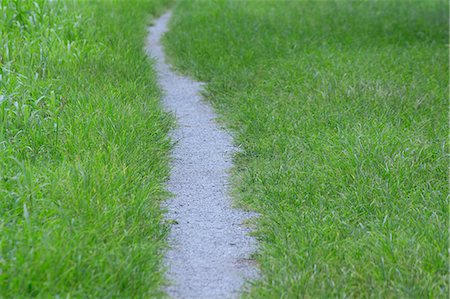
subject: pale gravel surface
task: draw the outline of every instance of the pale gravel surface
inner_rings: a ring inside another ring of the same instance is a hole
[[[248,236],[249,229],[241,223],[252,215],[232,208],[227,186],[229,178],[228,172],[231,166],[231,157],[235,149],[232,144],[232,137],[217,125],[215,120],[216,114],[201,98],[202,83],[174,73],[165,61],[164,50],[159,40],[167,30],[167,24],[171,16],[170,11],[159,18],[150,29],[147,46],[148,54],[155,60],[159,83],[164,93],[164,105],[167,110],[175,114],[179,126],[172,134],[172,138],[177,142],[173,152],[172,172],[167,188],[175,197],[167,202],[167,218],[175,221],[169,237],[171,248],[166,255],[165,262],[168,268],[167,277],[173,283],[165,290],[172,298],[237,298],[245,280],[256,277],[257,271],[249,258],[256,245],[254,238]]]

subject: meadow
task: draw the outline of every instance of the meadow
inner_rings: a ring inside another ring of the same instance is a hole
[[[232,191],[238,206],[260,213],[252,225],[261,246],[254,257],[261,270],[261,277],[250,284],[244,298],[318,298],[341,297],[400,298],[446,298],[449,292],[448,167],[448,20],[449,4],[442,0],[408,1],[308,1],[189,1],[178,1],[165,43],[170,60],[179,70],[207,83],[205,96],[220,114],[220,120],[233,134],[240,150],[234,160]],[[174,118],[161,110],[161,95],[152,66],[143,49],[150,18],[168,9],[168,0],[90,1],[0,0],[0,298],[144,298],[163,297],[162,287],[166,282],[162,262],[169,226],[164,221],[160,202],[169,196],[164,188],[169,172],[169,154],[172,144],[167,134],[174,125]]]
[[[448,3],[444,1],[339,1],[270,1],[179,1],[165,43],[171,60],[179,70],[207,83],[206,97],[220,113],[222,123],[234,133],[236,143],[242,150],[235,159],[233,191],[239,205],[260,213],[255,225],[261,249],[254,257],[261,269],[261,277],[243,297],[262,298],[345,298],[349,297],[392,298],[446,298],[448,294],[448,139]]]
[[[167,134],[174,120],[160,109],[160,93],[151,64],[143,49],[150,17],[165,10],[167,1],[79,1],[1,0],[0,8],[0,298],[137,298],[160,297],[163,278],[161,263],[167,231],[159,204],[168,195],[163,186],[168,174],[168,153],[171,147]]]

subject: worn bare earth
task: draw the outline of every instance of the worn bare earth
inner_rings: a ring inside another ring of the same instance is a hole
[[[166,290],[169,296],[176,298],[237,298],[246,280],[256,276],[256,270],[249,261],[250,254],[255,250],[255,240],[248,235],[249,230],[242,222],[251,215],[233,208],[228,193],[229,170],[232,165],[231,157],[235,149],[232,144],[232,137],[215,123],[216,115],[210,106],[201,99],[202,84],[184,76],[175,73],[165,61],[164,51],[160,41],[167,29],[167,25],[171,15],[170,12],[160,17],[150,29],[147,46],[148,54],[154,59],[160,85],[164,93],[164,107],[176,116],[179,127],[171,133],[176,145],[173,152],[172,172],[167,189],[175,195],[166,203],[168,219],[173,220],[169,242],[171,247],[166,256],[165,261],[168,269],[167,276],[171,284]]]

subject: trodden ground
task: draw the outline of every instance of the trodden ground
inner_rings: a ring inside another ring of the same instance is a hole
[[[173,132],[172,137],[176,143],[174,151],[170,178],[168,188],[175,196],[167,202],[168,213],[167,218],[173,222],[169,239],[171,247],[165,259],[168,269],[167,273],[170,285],[167,289],[168,294],[176,298],[237,298],[246,278],[254,277],[256,272],[250,260],[250,255],[255,249],[255,241],[248,235],[249,229],[242,223],[251,215],[233,208],[228,191],[228,172],[231,166],[231,159],[234,152],[231,136],[218,126],[215,120],[216,116],[212,109],[201,98],[202,84],[191,79],[174,73],[166,62],[161,40],[162,35],[166,32],[171,13],[166,13],[154,22],[150,30],[147,49],[151,57],[155,58],[155,65],[164,94],[163,99],[165,107],[176,116],[178,126]]]

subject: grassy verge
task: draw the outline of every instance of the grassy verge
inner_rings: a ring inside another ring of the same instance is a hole
[[[447,180],[448,158],[447,127],[448,47],[448,4],[444,1],[341,1],[220,1],[180,1],[166,43],[174,63],[181,69],[208,83],[208,97],[221,113],[243,151],[236,157],[235,186],[241,202],[261,213],[258,232],[262,249],[257,257],[263,276],[253,287],[248,296],[258,298],[401,297],[446,297],[448,293],[448,191]]]
[[[88,1],[2,0],[0,6],[0,251],[0,297],[11,298],[29,297],[82,298],[134,298],[159,296],[159,287],[163,279],[160,269],[160,257],[167,229],[161,222],[159,200],[166,196],[162,184],[168,174],[167,161],[170,144],[166,136],[173,120],[161,111],[155,77],[143,50],[149,13],[159,13],[167,1]]]

